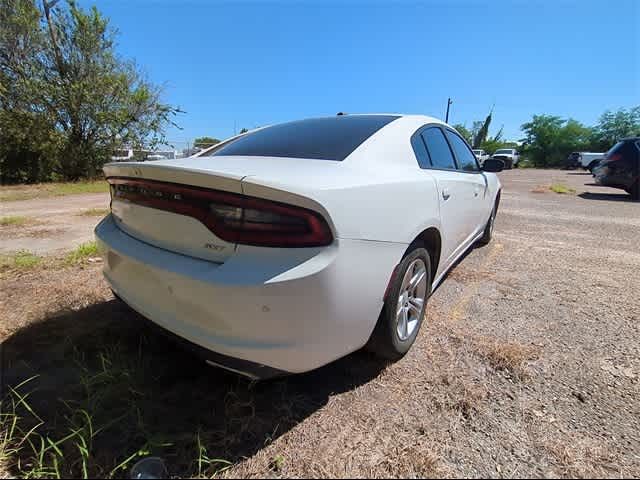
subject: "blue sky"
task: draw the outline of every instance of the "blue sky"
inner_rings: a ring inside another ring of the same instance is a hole
[[[312,2],[308,1],[246,2],[132,0],[81,1],[84,6],[96,4],[119,31],[118,52],[137,61],[153,81],[164,85],[164,100],[187,111],[177,119],[183,130],[170,129],[167,137],[177,143],[205,134],[224,139],[238,129],[312,116],[332,115],[339,111],[421,113],[444,118],[447,97],[452,96],[450,123],[467,123],[483,118],[495,102],[493,132],[503,124],[507,139],[520,139],[519,126],[537,113],[555,114],[593,124],[604,110],[640,105],[640,2],[632,0],[600,1],[377,1]]]

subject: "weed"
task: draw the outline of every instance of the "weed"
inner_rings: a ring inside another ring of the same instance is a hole
[[[284,465],[284,458],[281,454],[274,456],[271,460],[269,464],[269,469],[275,472],[281,472]]]
[[[0,271],[12,269],[21,270],[28,270],[40,264],[43,258],[25,250],[21,250],[13,254],[7,255],[0,255]]]
[[[9,216],[5,217],[0,217],[0,226],[19,226],[27,224],[31,222],[31,220],[29,217],[21,216]]]
[[[556,183],[549,186],[549,190],[559,194],[575,194],[576,190],[565,185],[560,183]]]
[[[74,250],[68,254],[65,258],[65,264],[70,265],[78,264],[83,262],[89,258],[98,256],[99,253],[97,245],[95,241],[91,241],[80,245]]]

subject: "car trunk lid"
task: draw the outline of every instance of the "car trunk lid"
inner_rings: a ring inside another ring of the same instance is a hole
[[[274,246],[289,246],[290,239],[298,243],[290,246],[303,246],[305,241],[310,244],[328,242],[331,234],[326,227],[322,208],[309,198],[293,193],[287,188],[264,188],[261,192],[245,191],[244,179],[250,176],[278,172],[290,172],[297,160],[280,158],[276,159],[242,157],[196,158],[144,163],[113,163],[105,166],[104,171],[111,186],[112,200],[112,213],[119,228],[133,237],[160,248],[194,257],[222,263],[235,253],[238,242],[252,244],[251,233],[233,231],[233,221],[252,222],[253,227],[261,230],[261,241],[271,241]],[[254,198],[249,206],[245,207],[241,217],[236,217],[240,209],[235,201],[248,201],[246,195]],[[220,227],[221,223],[231,224],[231,230]],[[325,160],[315,162],[326,165]],[[267,224],[260,222],[266,218]],[[311,230],[305,230],[311,224]]]

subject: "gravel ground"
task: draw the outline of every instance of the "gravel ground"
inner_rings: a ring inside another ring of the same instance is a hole
[[[132,423],[144,424],[146,433],[175,444],[155,452],[166,457],[172,475],[196,475],[193,459],[183,449],[198,431],[210,457],[227,459],[235,464],[223,476],[313,476],[618,477],[640,477],[640,357],[638,320],[640,316],[640,206],[620,191],[589,185],[591,176],[577,172],[515,170],[500,173],[504,188],[493,243],[473,250],[455,267],[429,300],[426,323],[409,355],[393,365],[384,365],[361,351],[309,374],[253,385],[227,373],[207,367],[146,330],[132,313],[115,301],[99,276],[99,266],[2,274],[0,278],[0,311],[5,379],[11,384],[38,372],[40,385],[31,398],[45,422],[55,423],[60,407],[52,399],[73,397],[74,350],[86,357],[113,340],[120,342],[119,357],[139,358],[144,338],[144,356],[153,366],[153,375],[127,377],[139,408],[138,419],[113,425],[94,446],[101,461],[112,466],[140,447],[142,440],[131,433]],[[128,394],[100,404],[104,411],[131,409]],[[576,190],[575,194],[555,194],[545,187],[560,182]]]

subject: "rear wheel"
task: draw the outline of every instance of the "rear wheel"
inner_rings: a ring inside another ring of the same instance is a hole
[[[597,160],[593,160],[588,166],[587,168],[592,174],[593,172],[593,170],[598,163],[598,161]]]
[[[498,201],[495,203],[489,219],[485,227],[483,235],[478,241],[479,244],[484,245],[488,244],[492,239],[493,232],[494,228],[495,220],[497,213],[498,205]]]
[[[429,253],[423,248],[415,248],[408,253],[397,268],[377,323],[366,348],[379,356],[391,360],[397,360],[403,357],[415,341],[424,317],[427,300],[430,296],[432,273]]]

